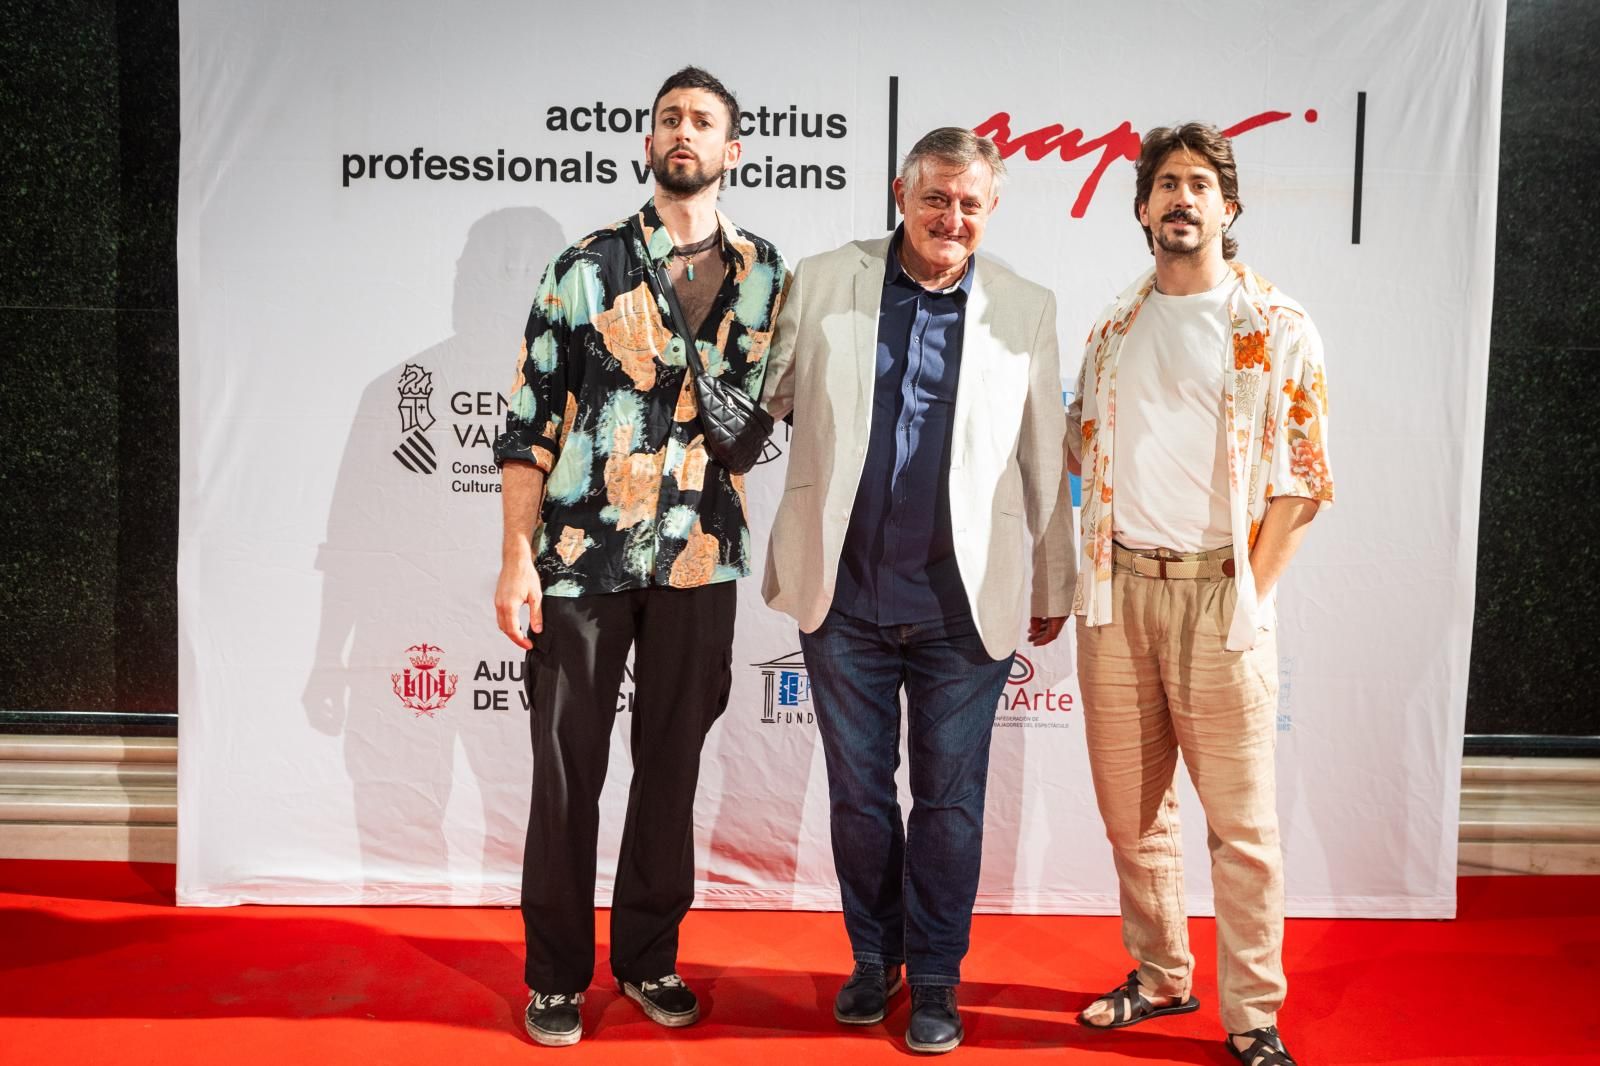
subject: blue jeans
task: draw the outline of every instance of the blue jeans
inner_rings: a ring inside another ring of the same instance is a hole
[[[820,628],[800,637],[826,759],[830,794],[832,844],[846,927],[856,961],[896,966],[904,961],[908,984],[957,985],[970,938],[971,915],[978,885],[989,750],[996,707],[1010,670],[1012,656],[990,660],[970,616],[919,624],[883,626],[830,611]],[[912,811],[903,825],[894,776],[899,763],[900,690],[906,690]]]

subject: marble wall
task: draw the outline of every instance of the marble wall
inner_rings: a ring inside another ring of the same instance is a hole
[[[168,2],[0,2],[0,117],[5,129],[5,177],[0,190],[0,350],[5,357],[0,406],[0,621],[7,649],[0,659],[0,710],[170,710],[176,706],[177,331],[175,242],[177,179],[177,4]]]
[[[0,627],[8,646],[0,661],[0,711],[169,710],[176,706],[177,332],[174,252],[177,175],[177,4],[171,1],[31,3],[0,0],[0,117],[6,129],[6,180],[0,183],[0,343],[6,374],[0,393]],[[1511,0],[1508,15],[1496,284],[1476,616],[1468,715],[1469,733],[1597,734],[1600,726],[1588,700],[1600,638],[1600,541],[1590,535],[1600,474],[1600,444],[1583,390],[1600,357],[1595,314],[1600,220],[1590,196],[1600,129],[1600,5],[1586,0]]]
[[[1600,540],[1592,531],[1600,513],[1600,433],[1588,408],[1586,384],[1600,366],[1600,213],[1588,207],[1600,172],[1600,5],[1588,0],[1512,0],[1509,6],[1505,57],[1494,309],[1488,391],[1473,656],[1468,697],[1468,734],[1600,735],[1600,719],[1588,687],[1600,678]]]

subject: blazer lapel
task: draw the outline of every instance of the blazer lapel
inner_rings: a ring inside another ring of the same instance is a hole
[[[857,425],[865,438],[871,431],[872,408],[876,373],[876,339],[886,266],[887,241],[884,241],[880,254],[863,254],[861,269],[855,273],[853,287],[854,360],[857,388]]]
[[[972,268],[975,272],[967,300],[963,322],[961,362],[959,366],[954,416],[953,450],[955,457],[966,453],[966,444],[980,428],[984,404],[991,391],[985,387],[992,346],[992,337],[988,326],[989,300],[982,260],[974,259]]]

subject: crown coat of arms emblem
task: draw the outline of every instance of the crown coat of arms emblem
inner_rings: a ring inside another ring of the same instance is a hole
[[[443,648],[425,643],[409,646],[406,651],[411,667],[391,675],[394,693],[416,717],[434,717],[436,711],[443,709],[457,690],[459,674],[449,673],[439,665]]]

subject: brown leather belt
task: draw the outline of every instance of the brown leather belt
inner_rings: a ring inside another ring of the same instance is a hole
[[[1113,560],[1116,567],[1137,575],[1165,579],[1215,579],[1235,576],[1235,567],[1232,544],[1205,552],[1185,554],[1163,549],[1134,551],[1114,542]]]

